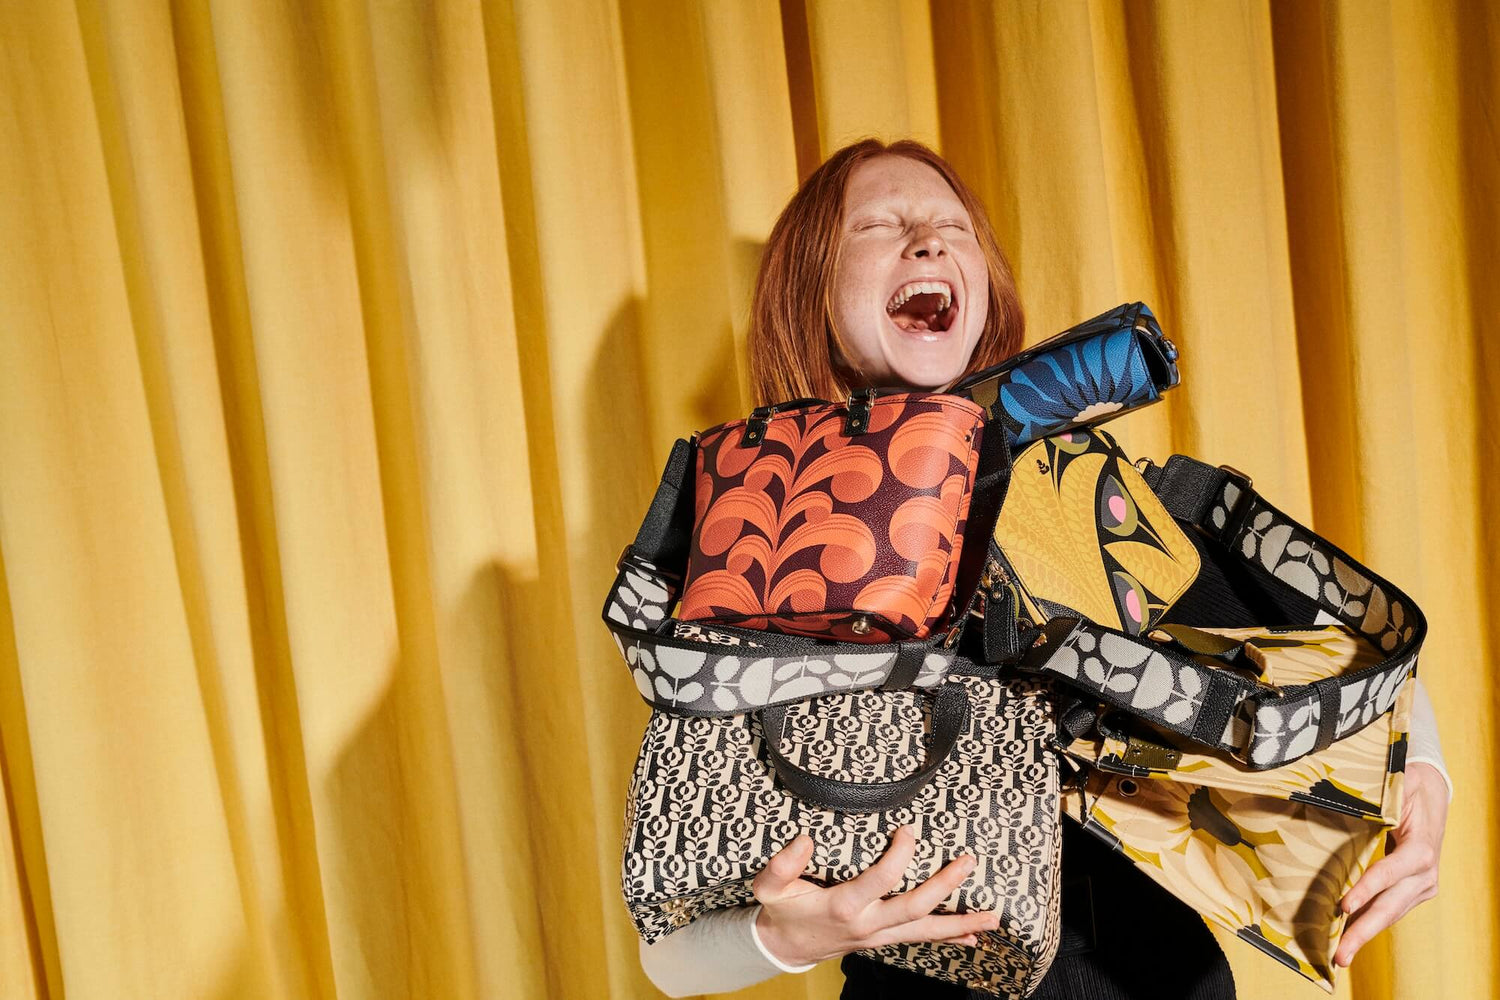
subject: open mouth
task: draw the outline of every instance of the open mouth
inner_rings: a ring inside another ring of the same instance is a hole
[[[931,335],[948,331],[957,315],[959,303],[950,283],[940,279],[909,281],[898,288],[887,304],[886,310],[893,323],[905,333]]]

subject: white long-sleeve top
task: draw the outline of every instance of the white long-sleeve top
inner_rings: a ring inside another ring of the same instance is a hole
[[[765,980],[783,972],[800,973],[813,969],[814,965],[793,966],[782,962],[764,947],[756,930],[760,904],[711,911],[698,917],[693,922],[650,945],[640,942],[640,961],[649,979],[669,998],[737,990]],[[1406,764],[1421,762],[1432,766],[1443,776],[1451,803],[1454,788],[1443,761],[1434,708],[1419,679],[1416,683]]]

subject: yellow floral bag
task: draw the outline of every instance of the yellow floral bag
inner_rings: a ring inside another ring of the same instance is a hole
[[[1052,678],[1059,694],[1057,744],[1076,771],[1063,810],[1199,912],[1331,992],[1334,954],[1345,923],[1337,903],[1375,858],[1399,813],[1413,674],[1426,625],[1420,611],[1400,590],[1261,498],[1243,474],[1181,456],[1138,470],[1100,430],[1082,430],[1034,444],[1017,456],[984,579],[985,655]]]
[[[1348,737],[1281,767],[1256,771],[1220,754],[1193,748],[1180,738],[1129,719],[1097,726],[1092,738],[1073,740],[1067,755],[1084,766],[1083,781],[1065,792],[1063,810],[1200,913],[1330,991],[1334,988],[1333,956],[1347,920],[1338,903],[1371,864],[1400,814],[1404,759],[1414,687],[1403,679],[1391,709]],[[1151,639],[1192,649],[1205,661],[1233,649],[1269,683],[1296,685],[1372,665],[1382,658],[1378,650],[1342,624],[1303,629],[1195,629],[1168,625],[1150,632]]]

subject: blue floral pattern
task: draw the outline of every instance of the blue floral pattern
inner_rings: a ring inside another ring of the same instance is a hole
[[[1059,347],[1012,371],[1010,381],[1000,388],[1000,401],[1006,423],[1019,443],[1027,443],[1096,421],[1132,404],[1155,401],[1158,395],[1149,375],[1133,329],[1129,328]]]
[[[1150,309],[1141,303],[1130,303],[1090,319],[994,368],[970,377],[956,389],[984,406],[990,419],[998,416],[1016,448],[1069,430],[1102,422],[1125,410],[1157,401],[1163,391],[1177,383],[1176,348],[1164,337]],[[1146,355],[1149,350],[1159,359],[1158,371],[1154,373]]]

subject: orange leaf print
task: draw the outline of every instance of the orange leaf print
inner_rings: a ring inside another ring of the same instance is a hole
[[[690,592],[684,594],[681,612],[683,618],[690,619],[714,616],[721,609],[736,613],[749,614],[760,610],[758,597],[745,578],[738,574],[722,570],[713,570],[698,578]]]
[[[861,589],[852,603],[855,609],[876,611],[888,619],[895,620],[906,618],[919,624],[926,620],[927,603],[918,592],[918,581],[912,577],[901,575],[890,575],[878,578]]]
[[[777,521],[777,514],[774,501],[765,491],[737,487],[727,491],[714,504],[701,523],[698,543],[705,554],[717,555],[727,550],[744,532],[744,525],[748,524],[769,536],[774,532]]]
[[[820,574],[810,569],[801,569],[788,574],[779,581],[771,591],[765,609],[769,611],[802,613],[820,610],[826,601],[826,582]]]
[[[861,502],[873,494],[883,478],[882,464],[878,454],[863,445],[847,444],[833,448],[816,458],[799,472],[792,484],[792,492],[800,493],[830,478],[829,489],[835,499],[845,503]]]
[[[739,440],[743,429],[739,427],[732,427],[711,440],[700,440],[699,447],[703,448],[719,439],[723,439],[717,452],[714,470],[720,478],[730,479],[736,477],[748,467],[760,453],[759,449],[753,446],[740,447]]]
[[[778,565],[797,552],[815,546],[823,546],[819,565],[828,579],[836,583],[847,583],[858,579],[870,571],[876,554],[876,546],[873,534],[862,521],[850,515],[834,513],[815,523],[804,523],[793,530],[777,549]]]
[[[881,432],[894,424],[907,409],[906,403],[910,396],[904,394],[880,399],[880,405],[873,407],[870,414],[867,432],[872,434]]]
[[[946,509],[940,497],[919,495],[910,498],[900,505],[892,516],[889,528],[889,537],[894,550],[903,557],[914,562],[949,539],[954,524],[952,512]]]
[[[712,475],[706,471],[701,470],[695,479],[694,505],[695,515],[695,524],[701,524],[711,501],[714,482]]]
[[[876,642],[897,634],[924,636],[946,609],[952,592],[959,538],[977,458],[974,442],[982,418],[978,406],[917,393],[877,398],[864,435],[845,436],[846,408],[830,403],[772,416],[760,445],[747,449],[737,447],[745,423],[729,425],[728,437],[704,432],[694,501],[698,511],[693,549],[683,602],[683,618],[725,616],[747,626]],[[878,615],[886,624],[852,633],[852,613]]]
[[[759,534],[743,534],[729,549],[725,569],[744,576],[753,565],[761,565],[764,577],[769,578],[772,572],[773,554],[770,541],[764,536]]]
[[[949,513],[949,522],[955,524],[967,511],[967,506],[970,496],[967,488],[969,480],[965,475],[955,474],[948,477],[943,483],[939,494],[942,500],[944,507]]]
[[[937,549],[932,549],[919,560],[915,575],[918,594],[933,594],[930,604],[921,616],[914,616],[914,621],[923,621],[925,617],[935,617],[941,614],[947,605],[953,587],[951,567],[956,566],[956,560],[950,557],[950,553]]]
[[[766,441],[779,443],[787,447],[798,459],[814,444],[832,435],[842,434],[842,419],[829,407],[801,418],[796,416],[771,420],[767,427]]]
[[[750,466],[744,477],[744,488],[764,491],[774,481],[788,482],[791,478],[791,466],[785,457],[774,453],[763,455]]]
[[[810,523],[816,523],[832,512],[832,498],[826,493],[819,491],[807,491],[790,497],[784,507],[780,521],[782,525],[788,524],[797,513],[805,514],[805,520]]]
[[[928,488],[936,486],[948,475],[953,457],[963,462],[971,449],[965,430],[957,426],[941,412],[927,412],[911,416],[893,435],[889,444],[888,458],[892,471],[902,483],[915,488]]]

